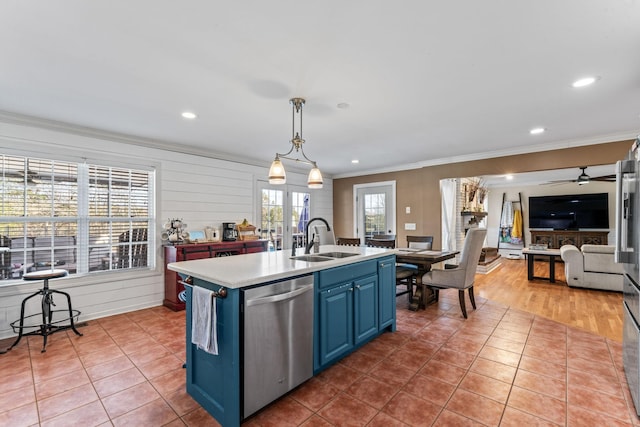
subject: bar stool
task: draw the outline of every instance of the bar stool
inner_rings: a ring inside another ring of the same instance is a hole
[[[59,269],[50,269],[52,270],[38,271],[23,274],[23,279],[29,281],[40,280],[44,280],[44,287],[36,292],[27,297],[22,301],[20,318],[10,324],[14,331],[19,333],[15,342],[5,351],[8,351],[18,344],[23,336],[34,335],[39,335],[43,336],[44,342],[41,352],[46,352],[47,337],[56,332],[71,328],[78,336],[84,335],[78,331],[75,326],[74,321],[79,315],[80,311],[72,309],[71,299],[68,293],[49,288],[49,279],[64,277],[68,275],[67,270]],[[42,295],[41,307],[43,312],[30,315],[25,317],[25,306],[27,301],[38,295]],[[53,300],[53,293],[65,295],[68,303],[68,310],[52,310],[51,307],[56,305]],[[42,323],[38,325],[34,324],[30,324],[25,325],[25,319],[42,315]],[[66,316],[54,322],[52,314],[56,312],[65,312]],[[29,329],[34,327],[35,330],[24,333],[24,329]],[[70,321],[70,325],[59,325],[60,323]]]

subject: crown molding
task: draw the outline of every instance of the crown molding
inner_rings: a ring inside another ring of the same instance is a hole
[[[23,126],[34,127],[51,131],[67,133],[79,136],[104,140],[139,146],[148,148],[204,157],[247,165],[260,167],[268,169],[272,161],[265,162],[264,160],[254,159],[208,149],[200,148],[174,141],[169,141],[146,138],[104,130],[87,127],[64,122],[41,118],[0,110],[0,122]],[[286,168],[290,171],[307,175],[307,170],[293,166]],[[324,178],[332,179],[331,175],[323,173]]]
[[[333,179],[348,178],[369,175],[384,173],[397,172],[421,168],[446,164],[489,159],[508,156],[525,154],[548,151],[592,145],[616,142],[627,140],[632,140],[638,137],[637,133],[627,132],[587,138],[578,140],[567,140],[529,146],[469,154],[465,155],[434,159],[409,164],[392,166],[384,168],[366,170],[364,171],[339,174],[334,174]]]

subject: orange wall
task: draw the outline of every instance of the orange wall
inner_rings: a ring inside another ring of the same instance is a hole
[[[427,167],[405,171],[384,173],[349,178],[333,179],[333,223],[336,236],[353,237],[353,185],[384,181],[396,181],[396,228],[398,242],[405,242],[407,233],[403,228],[403,223],[416,223],[416,230],[408,232],[413,235],[434,235],[434,247],[440,247],[441,223],[439,181],[445,178],[470,177],[488,175],[497,175],[558,169],[574,167],[612,164],[626,156],[633,142],[629,140],[608,143],[487,159]],[[411,213],[406,215],[405,210],[407,206],[411,206]]]

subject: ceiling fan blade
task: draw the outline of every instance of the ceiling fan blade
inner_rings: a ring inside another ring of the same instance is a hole
[[[605,175],[597,177],[591,177],[592,182],[593,181],[608,182],[615,182],[616,180],[616,175],[614,174],[610,175]]]
[[[554,181],[550,181],[540,184],[543,185],[556,185],[565,183],[569,183],[576,182],[576,180],[556,180]]]

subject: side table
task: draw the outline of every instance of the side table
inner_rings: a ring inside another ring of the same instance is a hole
[[[76,329],[74,322],[74,318],[78,318],[80,311],[72,309],[71,299],[68,293],[49,288],[49,279],[64,277],[68,275],[67,270],[57,269],[46,270],[32,272],[23,274],[23,280],[31,281],[38,280],[44,280],[43,288],[28,296],[22,301],[20,318],[10,324],[13,329],[18,335],[16,341],[6,350],[1,353],[3,353],[10,350],[18,344],[23,336],[34,335],[39,335],[43,336],[43,347],[41,352],[46,352],[47,337],[56,332],[71,328],[78,336],[84,335]],[[38,295],[42,296],[41,304],[42,312],[25,316],[25,306],[27,301]],[[68,310],[52,310],[51,305],[55,306],[53,299],[53,293],[61,294],[67,297]],[[54,321],[52,315],[57,312],[64,312],[65,316]],[[35,322],[30,323],[29,319],[37,318],[38,316],[42,316],[42,321],[39,325]],[[61,323],[69,321],[69,324],[62,325]],[[25,333],[25,330],[34,329]]]
[[[542,250],[528,248],[524,248],[522,252],[527,260],[527,272],[528,280],[538,279],[547,280],[551,283],[555,283],[555,261],[560,258],[560,249],[540,249]],[[545,256],[549,258],[549,277],[542,277],[534,276],[534,260],[535,256]]]

